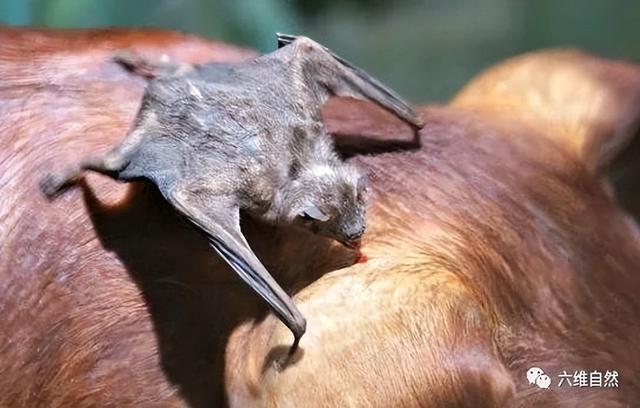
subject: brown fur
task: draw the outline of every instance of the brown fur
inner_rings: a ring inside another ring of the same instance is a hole
[[[418,147],[410,130],[369,104],[345,100],[330,101],[325,110],[329,129],[336,133],[339,148],[370,173],[369,226],[363,248],[370,261],[357,265],[343,248],[299,232],[272,228],[246,220],[243,227],[252,247],[280,282],[296,294],[296,302],[308,320],[308,330],[296,355],[286,360],[290,334],[209,250],[205,240],[175,215],[152,187],[142,184],[128,187],[91,174],[81,188],[49,204],[36,187],[41,175],[121,139],[135,114],[144,83],[107,60],[111,50],[131,47],[152,53],[165,52],[188,62],[249,56],[249,52],[172,33],[115,31],[65,32],[6,29],[0,35],[0,138],[0,362],[0,406],[218,406],[384,406],[634,406],[640,404],[639,358],[640,314],[640,235],[635,221],[617,207],[600,172],[629,139],[639,115],[640,69],[634,65],[603,60],[573,52],[545,52],[519,57],[478,77],[449,106],[425,108],[426,125]],[[621,387],[613,390],[556,388],[539,391],[526,383],[525,372],[531,366],[540,366],[554,379],[561,370],[619,370]]]

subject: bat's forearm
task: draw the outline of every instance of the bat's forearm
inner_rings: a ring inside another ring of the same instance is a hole
[[[242,279],[246,283],[261,297],[266,301],[278,317],[292,332],[294,336],[293,348],[295,349],[306,330],[306,320],[290,297],[284,291],[252,252],[243,245],[233,241],[227,242],[212,237],[210,241],[214,249],[223,257]]]

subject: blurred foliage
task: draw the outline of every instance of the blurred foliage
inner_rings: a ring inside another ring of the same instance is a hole
[[[578,47],[604,56],[639,60],[640,54],[640,1],[635,0],[412,0],[383,1],[379,0],[119,0],[0,0],[0,23],[59,27],[152,26],[174,29],[269,51],[275,47],[274,35],[276,31],[307,35],[326,45],[353,62],[371,72],[409,98],[418,101],[437,100],[444,101],[480,70],[504,58],[530,50],[547,47]]]

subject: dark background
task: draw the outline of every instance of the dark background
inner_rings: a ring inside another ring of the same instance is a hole
[[[275,47],[275,31],[306,35],[328,46],[338,53],[377,76],[409,99],[419,102],[446,100],[470,78],[484,68],[507,57],[531,50],[548,47],[577,47],[603,56],[640,60],[640,0],[376,0],[109,0],[0,0],[0,24],[61,27],[150,26],[169,28],[269,51]]]

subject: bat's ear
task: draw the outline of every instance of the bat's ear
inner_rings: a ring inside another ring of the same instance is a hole
[[[640,124],[640,65],[595,57],[582,52],[567,50],[551,50],[528,54],[509,60],[490,69],[472,80],[451,102],[455,106],[479,108],[502,114],[507,113],[543,129],[545,133],[558,141],[585,163],[586,167],[595,172],[602,172],[632,141]]]
[[[313,205],[309,205],[311,206],[306,207],[303,213],[303,217],[311,219],[317,221],[323,222],[328,221],[330,217],[320,210],[317,206]]]

